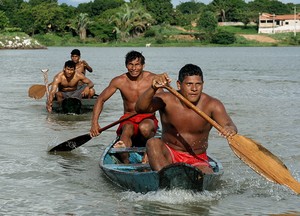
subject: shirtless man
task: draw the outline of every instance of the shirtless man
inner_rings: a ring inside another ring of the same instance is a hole
[[[127,72],[112,79],[107,87],[102,92],[99,96],[93,110],[91,127],[90,132],[91,136],[94,137],[99,135],[100,126],[98,120],[103,109],[104,103],[118,90],[120,91],[123,101],[124,114],[122,118],[126,117],[135,112],[135,105],[138,97],[150,87],[152,83],[152,79],[156,75],[148,71],[144,71],[145,59],[141,53],[136,51],[130,51],[125,58],[125,63],[127,70]],[[158,122],[153,112],[137,115],[121,123],[117,131],[117,135],[120,136],[120,141],[114,147],[122,146],[131,147],[132,145],[132,139],[137,139],[145,144],[146,140],[155,135],[158,126]],[[125,154],[120,154],[121,158],[124,163],[129,163],[128,154],[124,153]]]
[[[71,53],[71,60],[75,62],[76,66],[76,70],[74,70],[78,73],[81,73],[85,75],[87,69],[91,74],[93,71],[93,70],[85,60],[81,60],[81,55],[80,50],[76,49],[73,49]],[[89,99],[90,98],[94,96],[95,92],[94,88],[91,88],[89,94],[87,95]],[[80,84],[81,86],[81,83]]]
[[[73,61],[69,60],[69,61],[65,62],[64,69],[56,75],[55,76],[52,83],[51,90],[50,90],[47,102],[47,108],[48,112],[52,112],[52,102],[55,96],[57,100],[59,102],[60,102],[64,99],[70,97],[81,99],[81,98],[86,96],[89,94],[90,90],[94,85],[92,81],[86,77],[81,73],[76,73],[75,70],[75,64]],[[80,88],[78,88],[78,83],[81,82],[85,84],[85,85]]]
[[[162,135],[161,139],[157,138],[153,138],[149,139],[146,145],[149,162],[152,169],[157,171],[170,164],[178,162],[184,162],[197,167],[205,173],[212,173],[206,153],[208,146],[208,141],[209,133],[212,127],[205,119],[189,108],[175,96],[169,92],[156,93],[157,90],[168,84],[169,80],[167,73],[154,77],[152,84],[144,94],[140,96],[136,104],[136,112],[141,113],[155,112],[159,110],[161,119],[162,129]],[[177,84],[178,92],[223,127],[222,135],[226,137],[231,136],[237,133],[237,128],[227,113],[223,104],[219,100],[208,95],[202,91],[204,85],[202,70],[198,66],[191,64],[186,64],[179,72]]]

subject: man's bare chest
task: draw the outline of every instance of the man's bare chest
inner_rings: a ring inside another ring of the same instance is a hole
[[[61,82],[61,86],[64,87],[73,87],[77,85],[78,81],[77,81],[74,79],[69,80],[69,81],[66,79],[65,79]]]

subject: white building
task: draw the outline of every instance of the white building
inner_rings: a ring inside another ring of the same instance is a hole
[[[259,15],[258,33],[274,34],[277,33],[292,32],[297,33],[295,32],[300,32],[300,13],[297,14],[279,15],[264,13],[263,13]]]

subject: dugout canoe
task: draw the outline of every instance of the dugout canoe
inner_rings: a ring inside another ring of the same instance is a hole
[[[209,156],[209,162],[213,169],[214,173],[210,174],[204,174],[197,168],[184,163],[177,163],[169,165],[158,172],[151,169],[149,164],[142,164],[140,161],[127,164],[120,163],[116,154],[123,152],[128,152],[133,161],[137,158],[137,154],[142,154],[146,151],[145,147],[119,148],[113,148],[114,141],[109,145],[108,145],[102,154],[100,160],[100,167],[103,171],[106,177],[114,184],[124,189],[141,193],[146,193],[150,191],[156,191],[160,189],[173,189],[177,188],[180,189],[197,191],[210,190],[214,189],[224,171],[221,163],[217,160]]]
[[[62,101],[62,103],[58,103],[55,99],[53,102],[52,107],[52,111],[56,113],[71,114],[80,114],[92,111],[97,99],[97,96],[95,96],[89,99],[87,98],[80,99],[82,100],[75,98],[67,98]]]

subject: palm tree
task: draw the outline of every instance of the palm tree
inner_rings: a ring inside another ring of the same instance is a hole
[[[212,6],[214,10],[218,15],[219,16],[221,17],[221,21],[224,22],[226,21],[226,13],[228,9],[228,3],[227,5],[226,0],[213,0],[211,3]]]
[[[77,29],[79,36],[81,40],[85,40],[86,38],[86,34],[87,26],[92,23],[89,18],[87,13],[80,13],[77,20]]]
[[[121,10],[113,16],[111,18],[111,23],[115,24],[114,25],[114,28],[121,41],[128,41],[128,38],[131,37],[137,36],[145,31],[153,22],[152,16],[148,13],[146,13],[144,7],[137,3],[138,2],[134,2],[130,5],[126,3],[125,3],[123,7],[121,7]]]

